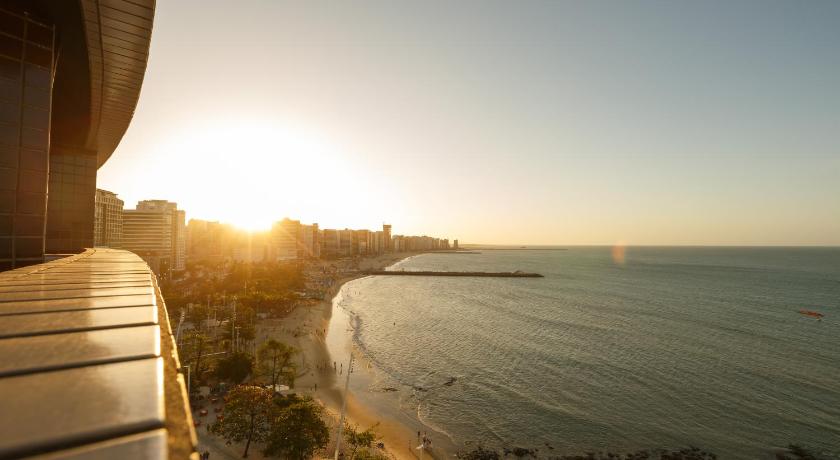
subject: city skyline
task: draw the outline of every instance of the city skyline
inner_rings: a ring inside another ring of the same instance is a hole
[[[384,215],[415,233],[457,234],[466,242],[532,244],[760,245],[840,245],[839,181],[840,161],[835,137],[840,98],[833,85],[840,77],[840,34],[834,23],[840,4],[820,2],[805,6],[781,2],[703,3],[674,5],[652,2],[526,3],[518,6],[495,2],[390,6],[378,3],[331,6],[250,1],[233,10],[219,2],[160,4],[149,66],[135,118],[116,154],[100,171],[98,186],[118,192],[128,203],[147,196],[167,196],[199,217],[266,229],[275,216],[288,215],[327,226],[374,227]]]
[[[169,278],[173,272],[184,272],[187,262],[228,261],[250,263],[304,261],[379,256],[387,254],[421,251],[459,250],[459,240],[440,237],[394,234],[390,223],[383,223],[380,230],[341,228],[323,228],[314,222],[309,224],[287,217],[274,221],[270,229],[264,230],[243,229],[229,223],[193,218],[186,220],[186,210],[179,208],[177,203],[163,199],[141,200],[132,208],[124,207],[125,202],[111,191],[96,188],[93,222],[94,236],[92,247],[129,250],[142,258],[154,273]]]

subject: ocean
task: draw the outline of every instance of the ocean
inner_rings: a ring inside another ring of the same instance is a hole
[[[524,271],[542,273],[544,278],[365,277],[345,284],[336,302],[352,316],[353,339],[378,377],[356,390],[394,400],[403,420],[409,419],[458,448],[473,446],[538,448],[541,456],[601,451],[627,452],[640,449],[699,447],[725,458],[763,459],[774,449],[795,443],[832,458],[840,458],[840,248],[691,248],[627,247],[623,254],[608,247],[572,247],[565,250],[485,250],[478,254],[425,254],[404,260],[391,270]],[[822,322],[798,313],[801,308],[825,313]]]

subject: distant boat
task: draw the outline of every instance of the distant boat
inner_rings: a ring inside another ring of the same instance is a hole
[[[808,310],[807,310],[801,309],[803,310],[799,310],[799,313],[805,316],[807,316],[815,318],[819,320],[821,320],[825,315],[819,312]]]

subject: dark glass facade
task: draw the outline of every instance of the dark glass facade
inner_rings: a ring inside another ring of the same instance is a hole
[[[85,248],[94,246],[94,227],[97,160],[95,152],[75,151],[53,146],[50,153],[49,165],[50,169],[46,235],[46,252],[50,254],[76,253]]]
[[[54,72],[54,27],[30,16],[11,11],[0,9],[0,271],[43,261],[45,242],[52,84]]]
[[[45,254],[78,253],[94,245],[96,172],[115,150],[132,118],[145,72],[154,13],[154,0],[0,0],[0,271],[42,262]]]

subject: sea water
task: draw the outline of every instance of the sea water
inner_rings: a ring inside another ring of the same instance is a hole
[[[833,457],[840,451],[840,248],[627,248],[625,252],[606,247],[572,248],[565,250],[486,250],[478,254],[424,254],[397,263],[391,270],[524,271],[542,273],[545,278],[490,278],[375,276],[356,280],[343,287],[339,303],[352,317],[356,345],[382,377],[365,390],[398,399],[402,418],[411,417],[457,446],[522,447],[540,449],[540,455],[697,446],[718,454],[720,458],[762,458],[774,449],[796,442]],[[823,321],[799,314],[801,308],[825,313]]]

